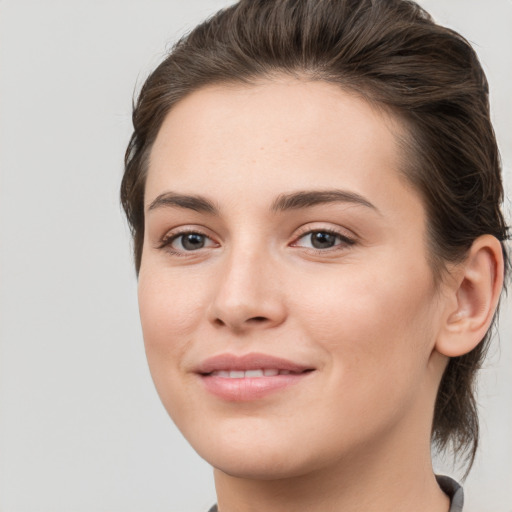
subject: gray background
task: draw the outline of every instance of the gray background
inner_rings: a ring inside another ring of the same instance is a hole
[[[210,13],[229,2],[218,0],[91,0],[84,2],[64,0],[0,0],[0,313],[0,512],[138,512],[203,511],[215,500],[210,468],[189,448],[166,415],[156,396],[146,365],[136,303],[136,282],[132,268],[128,232],[118,204],[118,186],[122,171],[122,157],[130,132],[131,98],[135,87],[160,60],[167,45]],[[466,483],[467,511],[512,512],[512,377],[512,304],[510,300],[502,308],[501,344],[495,342],[487,368],[482,373],[480,395],[483,440],[476,466]],[[512,3],[508,0],[425,0],[420,3],[428,8],[438,21],[458,29],[476,45],[491,83],[493,114],[511,194],[512,129]],[[435,465],[451,472],[445,461]],[[510,221],[510,201],[506,207]]]

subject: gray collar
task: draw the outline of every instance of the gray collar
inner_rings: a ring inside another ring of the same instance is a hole
[[[462,487],[454,480],[448,476],[440,475],[436,475],[437,482],[443,491],[450,497],[451,501],[451,506],[449,512],[462,512],[464,500],[463,491]]]

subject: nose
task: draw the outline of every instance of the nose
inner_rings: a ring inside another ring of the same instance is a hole
[[[283,323],[286,317],[286,310],[284,298],[284,292],[276,263],[269,256],[263,255],[259,250],[246,250],[242,252],[237,252],[233,250],[229,258],[223,261],[217,277],[217,284],[209,312],[210,321],[218,327],[224,327],[238,333],[259,329],[275,327]]]

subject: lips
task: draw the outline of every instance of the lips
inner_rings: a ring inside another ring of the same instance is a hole
[[[286,375],[292,373],[288,370],[268,369],[256,369],[252,370],[217,370],[212,372],[207,375],[228,378],[252,378],[269,377],[279,375]]]
[[[301,373],[315,368],[288,360],[264,354],[255,353],[251,353],[242,356],[238,356],[231,354],[222,354],[210,358],[202,362],[197,368],[197,372],[204,375],[219,371],[237,371],[264,370],[270,370],[287,371],[291,373]]]
[[[261,399],[268,395],[303,381],[309,375],[315,371],[313,367],[276,357],[263,354],[252,353],[241,356],[230,354],[222,354],[205,360],[197,367],[196,372],[200,377],[207,391],[224,400],[231,401],[247,401]]]

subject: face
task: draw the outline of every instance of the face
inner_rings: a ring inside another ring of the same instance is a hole
[[[331,84],[282,79],[250,86],[211,86],[198,91],[178,103],[166,118],[152,150],[145,197],[146,218],[144,246],[139,279],[139,303],[146,350],[152,376],[164,406],[192,446],[212,465],[231,475],[267,478],[291,476],[341,463],[370,449],[375,454],[382,445],[423,431],[428,439],[437,375],[432,369],[432,357],[441,310],[426,252],[425,210],[417,193],[408,186],[399,171],[404,162],[395,138],[401,129],[399,123],[372,108],[369,104]]]

